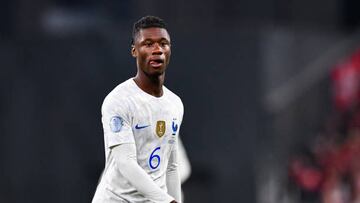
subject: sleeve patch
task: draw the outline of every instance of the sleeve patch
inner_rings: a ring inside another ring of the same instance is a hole
[[[111,118],[110,121],[110,128],[112,132],[116,133],[121,131],[123,124],[123,119],[121,117],[115,116]]]

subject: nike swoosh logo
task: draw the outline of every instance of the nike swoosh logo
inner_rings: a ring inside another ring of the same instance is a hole
[[[135,127],[135,129],[142,129],[150,126],[151,125],[139,126],[138,123]]]

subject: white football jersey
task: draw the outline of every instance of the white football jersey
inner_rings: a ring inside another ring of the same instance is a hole
[[[110,148],[117,145],[127,143],[135,143],[137,151],[137,162],[150,176],[155,183],[161,188],[166,191],[166,171],[171,150],[174,146],[178,144],[178,136],[184,112],[183,105],[179,97],[163,86],[163,95],[160,97],[155,97],[145,92],[139,88],[132,78],[131,78],[117,86],[114,90],[109,93],[105,99],[102,106],[102,121],[104,132],[104,137],[106,161],[105,167],[94,197],[103,199],[107,202],[126,202],[143,203],[149,201],[131,185],[122,175],[115,165]]]

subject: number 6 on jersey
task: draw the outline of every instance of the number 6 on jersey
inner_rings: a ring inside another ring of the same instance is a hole
[[[161,159],[159,155],[154,153],[159,150],[160,150],[160,147],[158,147],[154,149],[151,154],[149,158],[149,165],[151,169],[155,169],[158,168],[158,167],[160,164]]]

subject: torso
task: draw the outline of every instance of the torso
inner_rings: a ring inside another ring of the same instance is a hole
[[[127,130],[129,135],[132,134],[137,150],[137,162],[151,177],[161,188],[165,188],[166,182],[165,178],[166,170],[171,149],[177,141],[183,114],[183,106],[180,98],[163,86],[163,95],[160,97],[155,97],[148,94],[141,90],[131,78],[115,88],[106,98],[103,105],[103,109],[114,109],[121,112],[123,118],[129,126]],[[108,186],[117,194],[121,196],[124,193],[133,193],[137,200],[132,199],[131,202],[142,201],[135,189],[125,181],[120,173],[115,171],[110,151],[111,137],[107,136],[108,132],[104,128],[106,160],[106,165],[103,178]],[[103,123],[106,127],[108,118],[105,119],[103,114]]]

